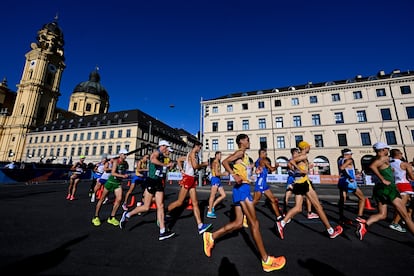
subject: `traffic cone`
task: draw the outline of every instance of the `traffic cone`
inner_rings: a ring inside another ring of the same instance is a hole
[[[135,196],[133,195],[131,196],[131,200],[130,204],[127,205],[127,207],[131,207],[134,206],[135,202]]]
[[[150,209],[157,209],[157,205],[156,205],[155,201],[153,201],[150,207]]]
[[[367,198],[365,200],[365,205],[364,209],[369,210],[375,210],[375,208],[371,206],[370,200]]]
[[[188,210],[193,210],[193,206],[191,198],[190,198],[188,202],[188,204],[186,208]]]

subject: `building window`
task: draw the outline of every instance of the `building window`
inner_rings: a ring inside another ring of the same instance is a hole
[[[233,126],[233,121],[227,121],[227,129],[228,131],[232,131],[234,127]]]
[[[353,97],[355,100],[360,99],[362,99],[362,92],[360,91],[354,91],[353,93]]]
[[[303,136],[301,135],[295,135],[295,146],[298,147],[299,142],[303,141]]]
[[[99,132],[95,132],[94,135],[94,139],[97,140],[99,139]]]
[[[311,104],[318,103],[318,99],[316,95],[312,95],[314,96],[310,96],[310,102]]]
[[[318,135],[320,134],[314,136],[315,142],[315,147],[322,147],[324,146],[323,139],[322,135]]]
[[[265,118],[259,118],[258,122],[259,128],[260,129],[265,129],[266,127],[266,122]]]
[[[331,95],[332,99],[332,102],[336,102],[340,101],[340,95],[337,93],[335,93]]]
[[[41,136],[40,139],[40,143],[43,143],[44,141],[44,136]]]
[[[90,141],[91,139],[91,132],[88,132],[87,135],[87,140]]]
[[[360,122],[366,122],[367,120],[366,114],[365,110],[359,110],[361,111],[357,111],[357,121]]]
[[[346,134],[338,134],[338,145],[341,146],[348,146]]]
[[[301,117],[300,115],[297,115],[293,116],[293,126],[296,127],[300,127],[301,125]]]
[[[385,131],[385,135],[387,144],[390,145],[395,145],[397,144],[395,132],[393,131]]]
[[[122,130],[118,130],[118,138],[122,138],[122,133],[123,131]]]
[[[285,142],[285,137],[283,136],[277,136],[276,140],[277,148],[284,149],[286,147]]]
[[[409,119],[413,119],[414,117],[414,107],[412,106],[408,107],[406,107],[407,117]]]
[[[414,142],[414,130],[411,130],[412,141],[413,140]],[[34,155],[34,154],[33,153],[33,155]]]
[[[106,139],[106,131],[103,131],[102,134],[101,139]]]
[[[76,111],[77,109],[77,103],[73,103],[73,109],[71,110]]]
[[[114,132],[112,129],[110,132],[110,137],[108,138],[113,139],[114,137]]]
[[[55,143],[56,141],[56,135],[54,135],[52,139],[52,142]]]
[[[82,153],[82,147],[79,146],[78,149],[77,155],[80,156]]]
[[[121,148],[121,146],[120,145],[116,145],[116,153],[120,153],[119,152]]]
[[[343,113],[341,112],[335,112],[334,115],[335,119],[335,123],[337,124],[341,124],[344,123]]]
[[[217,106],[213,106],[212,109],[212,113],[218,113],[218,107]]]
[[[67,150],[66,146],[63,150],[63,156],[66,156],[67,154]]]
[[[213,122],[212,125],[212,130],[213,132],[217,132],[218,130],[218,122]]]
[[[92,155],[96,155],[97,153],[97,148],[98,147],[94,146],[92,148]]]
[[[392,120],[391,115],[390,109],[389,108],[385,108],[380,110],[381,112],[382,120]]]
[[[80,136],[80,141],[83,141],[84,139],[84,133],[81,133]]]
[[[227,105],[227,112],[233,112],[233,105]]]
[[[227,138],[227,150],[234,150],[234,140],[233,138],[229,138],[228,140]]]
[[[264,101],[259,101],[258,104],[258,108],[260,109],[264,109],[265,108],[265,104]]]
[[[320,116],[319,114],[312,114],[312,125],[317,126],[317,125],[321,125]]]
[[[249,120],[243,120],[242,123],[242,130],[249,130]]]
[[[72,146],[70,155],[71,157],[74,156],[75,152],[75,148],[73,147]]]
[[[108,154],[112,154],[112,151],[113,147],[114,146],[110,145],[108,147]]]
[[[132,130],[128,129],[126,131],[126,137],[129,138],[131,137],[131,131]]]
[[[70,141],[70,135],[68,133],[66,136],[66,142]]]
[[[102,155],[104,152],[104,146],[100,146],[100,153],[98,154]]]
[[[243,103],[242,106],[242,110],[248,110],[248,104],[247,103]]]
[[[259,139],[260,145],[259,145],[260,147],[258,148],[263,149],[267,149],[267,138],[265,137],[260,137]]]
[[[85,154],[86,156],[89,155],[89,146],[86,146],[85,149]]]
[[[88,103],[86,105],[86,111],[90,112],[91,110],[91,105],[92,104]]]
[[[77,141],[77,135],[79,134],[76,133],[74,134],[73,135],[73,141]]]
[[[292,106],[296,106],[299,105],[299,98],[292,98],[291,100]]]
[[[214,151],[218,151],[218,147],[219,149],[218,144],[218,139],[212,139],[212,150]]]
[[[411,94],[411,90],[410,86],[402,86],[400,87],[401,93],[402,94]]]
[[[382,97],[386,96],[386,93],[384,88],[379,88],[381,89],[376,89],[376,93],[377,97]]]
[[[362,145],[366,146],[370,146],[371,144],[370,134],[367,132],[363,132],[359,135],[361,136],[361,141]]]
[[[275,120],[275,124],[276,128],[283,128],[283,117],[276,117]]]
[[[281,104],[281,100],[275,100],[274,102],[274,106],[277,107],[283,106]]]

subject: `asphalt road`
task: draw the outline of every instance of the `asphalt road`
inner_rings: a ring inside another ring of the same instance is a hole
[[[95,204],[90,202],[88,195],[89,182],[80,183],[77,194],[78,200],[71,201],[65,200],[67,184],[63,182],[47,182],[30,185],[21,184],[7,185],[0,185],[0,270],[2,275],[189,275],[263,275],[268,273],[262,271],[261,263],[249,230],[242,229],[218,240],[210,258],[204,256],[202,238],[198,233],[192,211],[186,208],[181,209],[177,218],[170,225],[176,236],[168,240],[158,241],[158,229],[155,222],[156,214],[153,210],[140,216],[136,216],[131,219],[126,228],[122,230],[105,222],[97,228],[90,223],[94,213]],[[285,239],[281,240],[276,234],[274,226],[274,216],[263,200],[256,207],[265,246],[269,254],[277,256],[284,255],[287,259],[287,265],[282,269],[271,274],[280,275],[414,275],[414,236],[409,233],[400,233],[388,228],[392,215],[391,207],[387,221],[382,221],[370,227],[365,239],[361,241],[355,236],[355,226],[345,226],[344,233],[335,239],[330,239],[319,219],[309,220],[302,214],[298,214],[285,229]],[[223,205],[216,209],[217,219],[206,219],[205,215],[210,186],[198,187],[199,203],[205,222],[213,222],[213,231],[228,222],[231,216],[231,186],[225,186],[229,193]],[[338,193],[335,185],[315,186],[332,225],[337,225],[338,213],[337,203]],[[178,185],[175,183],[166,185],[166,205],[177,198]],[[346,213],[350,218],[356,210],[356,199],[351,196]],[[272,189],[281,201],[284,191],[284,185],[272,185]],[[112,205],[103,205],[101,212],[101,219],[106,219],[110,212]],[[365,194],[370,195],[372,187],[364,187]],[[138,199],[140,190],[137,186],[135,195]],[[122,213],[121,207],[117,214],[118,220]]]

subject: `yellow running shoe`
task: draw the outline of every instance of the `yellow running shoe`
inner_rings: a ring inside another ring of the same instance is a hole
[[[264,271],[266,272],[270,272],[276,270],[278,270],[284,267],[286,263],[286,259],[284,256],[276,257],[272,256],[268,256],[268,258],[266,262],[265,263],[262,259],[262,266]]]
[[[212,233],[210,232],[204,232],[203,234],[204,252],[206,255],[206,256],[210,257],[211,255],[211,251],[214,246],[214,241],[212,237]]]
[[[119,226],[119,221],[114,217],[110,218],[107,219],[107,223],[111,224],[115,226]]]
[[[101,224],[99,217],[96,217],[92,219],[92,224],[95,226],[100,226]]]
[[[247,218],[244,214],[243,219],[243,226],[244,228],[248,228],[249,226],[247,220]]]

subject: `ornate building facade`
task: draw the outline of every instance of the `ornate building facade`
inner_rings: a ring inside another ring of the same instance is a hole
[[[272,161],[280,163],[279,173],[284,173],[290,154],[290,148],[296,147],[299,141],[305,140],[312,145],[309,157],[314,166],[312,170],[313,174],[338,174],[337,163],[342,148],[350,148],[354,153],[353,157],[359,170],[363,169],[374,152],[372,146],[375,142],[382,141],[393,147],[401,149],[410,162],[414,158],[414,73],[395,70],[389,73],[381,71],[372,76],[364,77],[359,75],[354,78],[315,84],[310,82],[304,85],[238,93],[201,101],[203,134],[203,141],[206,146],[203,155],[214,156],[214,151],[222,151],[224,157],[237,149],[236,136],[241,133],[249,134],[251,143],[250,156],[257,158],[259,148],[266,148]]]

